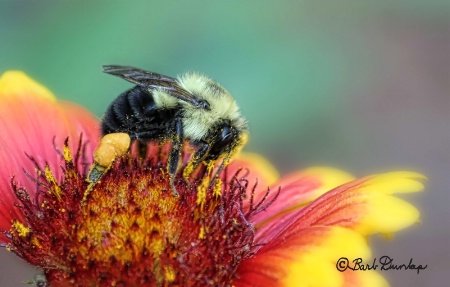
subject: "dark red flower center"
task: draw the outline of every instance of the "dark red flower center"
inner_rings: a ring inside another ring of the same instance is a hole
[[[80,173],[81,151],[73,158],[66,145],[62,154],[65,160],[63,180],[58,183],[49,167],[40,168],[36,163],[38,175],[33,179],[36,183],[36,196],[30,197],[29,192],[13,181],[13,187],[25,217],[25,222],[15,221],[9,233],[11,250],[29,262],[42,268],[50,286],[231,286],[236,269],[242,260],[251,256],[255,250],[254,227],[249,221],[252,215],[263,208],[244,203],[247,195],[252,202],[254,188],[248,187],[243,170],[232,175],[219,177],[214,184],[210,184],[213,177],[206,167],[189,182],[177,177],[175,185],[180,196],[175,196],[171,189],[164,163],[155,157],[139,160],[128,155],[119,159],[92,189],[84,202],[83,198],[88,188],[85,173]]]

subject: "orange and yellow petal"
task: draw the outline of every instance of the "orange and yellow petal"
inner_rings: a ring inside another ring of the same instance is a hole
[[[32,155],[42,168],[47,162],[58,180],[62,176],[60,165],[62,161],[59,155],[55,152],[53,142],[59,147],[63,146],[64,140],[69,136],[71,152],[75,154],[81,132],[87,139],[89,135],[89,141],[86,146],[85,154],[90,160],[91,154],[87,154],[96,146],[99,137],[98,122],[96,118],[83,108],[72,104],[60,103],[48,89],[33,80],[22,72],[10,71],[3,74],[0,78],[0,164],[1,168],[0,175],[0,230],[8,230],[13,218],[21,219],[23,217],[16,212],[18,208],[12,208],[15,198],[11,188],[11,177],[15,176],[15,180],[19,182],[33,195],[37,185],[27,178],[23,170],[35,175],[35,167],[26,154]]]
[[[280,287],[290,287],[294,286],[304,287],[325,286],[329,287],[350,286],[349,281],[363,283],[363,280],[355,279],[354,275],[347,272],[341,272],[335,267],[339,258],[361,258],[366,261],[370,256],[370,250],[364,237],[356,232],[345,228],[316,226],[300,230],[295,234],[281,234],[278,239],[268,243],[259,250],[254,257],[246,260],[241,264],[238,270],[238,278],[235,283],[235,287],[248,287],[253,286],[263,287],[267,286]],[[361,287],[368,286],[386,286],[385,281],[381,279],[375,284],[358,285]]]
[[[418,222],[420,214],[418,209],[409,203],[391,195],[399,193],[410,193],[422,191],[424,188],[423,181],[427,179],[421,174],[413,172],[405,172],[394,172],[377,175],[370,178],[354,190],[359,194],[359,199],[354,199],[365,203],[364,209],[357,224],[349,225],[362,234],[382,233],[387,234],[400,230]],[[355,213],[358,209],[354,209]]]
[[[340,186],[323,195],[302,209],[283,215],[276,220],[270,222],[259,229],[255,238],[259,241],[269,241],[287,229],[294,234],[298,230],[312,226],[340,226],[352,229],[364,235],[379,233],[390,234],[418,222],[419,212],[414,206],[392,195],[396,193],[418,192],[424,188],[421,181],[425,179],[421,174],[410,172],[393,172],[368,177],[350,182]]]
[[[268,207],[265,211],[256,215],[252,220],[257,227],[261,227],[271,221],[282,215],[295,211],[305,206],[326,192],[340,185],[353,180],[353,176],[341,170],[328,167],[315,167],[295,172],[284,177],[278,182],[271,187],[271,193],[267,201],[274,197],[278,188],[280,188],[280,192],[277,196],[275,202]],[[256,202],[261,199],[257,197]]]
[[[365,235],[376,233],[392,233],[418,222],[419,212],[412,204],[391,195],[398,193],[402,193],[417,192],[423,190],[423,185],[421,181],[425,179],[423,175],[411,172],[393,172],[373,176],[341,186],[326,194],[319,200],[311,205],[309,210],[304,211],[302,217],[306,224],[319,225],[337,225],[352,228]],[[310,211],[314,210],[314,214]]]

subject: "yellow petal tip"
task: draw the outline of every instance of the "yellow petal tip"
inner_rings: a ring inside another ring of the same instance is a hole
[[[51,100],[56,100],[53,94],[45,87],[32,79],[27,75],[23,72],[19,71],[7,71],[1,75],[0,80],[0,97],[3,98],[9,96],[36,96],[44,98]]]
[[[260,155],[256,153],[241,152],[237,157],[237,160],[242,160],[242,161],[251,163],[252,166],[257,168],[257,169],[262,176],[267,182],[268,185],[271,185],[277,182],[280,176],[277,170],[267,159]]]
[[[377,196],[371,196],[365,216],[360,222],[357,229],[360,233],[365,234],[381,233],[386,234],[393,233],[412,225],[416,223],[419,219],[420,214],[418,209],[409,203],[393,196],[385,195],[381,195]]]
[[[421,174],[416,172],[406,171],[394,171],[396,172],[391,172],[370,176],[369,180],[365,182],[361,190],[365,190],[374,192],[379,193],[389,194],[402,193],[410,193],[419,192],[424,190],[424,186],[423,181],[428,180],[425,176]]]

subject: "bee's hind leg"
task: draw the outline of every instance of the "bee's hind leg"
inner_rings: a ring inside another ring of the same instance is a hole
[[[181,123],[181,118],[177,118],[171,128],[170,132],[170,136],[172,140],[172,146],[169,155],[167,167],[170,180],[170,185],[175,196],[179,195],[175,187],[174,181],[178,168],[184,139],[182,121]]]

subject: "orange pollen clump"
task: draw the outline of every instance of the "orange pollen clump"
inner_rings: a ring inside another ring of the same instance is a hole
[[[248,181],[239,172],[230,178],[222,177],[214,184],[210,184],[212,176],[207,168],[196,172],[197,176],[188,182],[179,175],[174,182],[180,196],[175,196],[170,187],[170,181],[161,158],[136,159],[128,153],[116,161],[91,190],[84,202],[83,197],[89,184],[86,180],[86,171],[80,173],[83,151],[79,149],[74,158],[68,154],[67,140],[64,153],[60,152],[65,161],[64,179],[57,181],[48,167],[42,168],[33,160],[38,171],[36,177],[29,176],[36,184],[36,196],[29,196],[29,192],[13,180],[12,185],[25,218],[24,222],[14,221],[8,235],[11,241],[8,247],[27,261],[42,268],[49,286],[231,286],[239,263],[255,253],[254,227],[249,221],[252,216],[265,208],[262,204],[253,206],[253,189],[247,191]],[[243,207],[248,191],[251,202]]]

